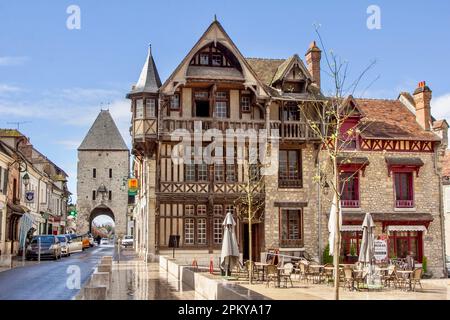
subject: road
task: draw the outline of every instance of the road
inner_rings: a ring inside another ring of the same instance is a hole
[[[91,248],[79,253],[74,253],[70,256],[57,261],[43,261],[38,264],[34,264],[16,268],[0,272],[0,300],[71,300],[79,291],[79,289],[71,289],[66,285],[69,274],[70,266],[78,266],[80,269],[80,282],[81,288],[93,272],[95,267],[99,262],[102,256],[114,254],[114,245],[107,245]]]

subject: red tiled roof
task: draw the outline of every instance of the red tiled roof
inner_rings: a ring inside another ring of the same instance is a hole
[[[365,138],[394,139],[430,141],[440,141],[440,138],[432,132],[424,130],[417,122],[414,114],[410,112],[408,108],[403,103],[398,100],[366,99],[355,99],[359,108],[366,115],[362,120],[363,128],[361,135]]]

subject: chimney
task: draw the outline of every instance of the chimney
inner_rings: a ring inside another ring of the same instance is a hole
[[[307,65],[308,70],[312,76],[313,83],[317,85],[320,89],[321,84],[320,73],[320,69],[321,51],[317,46],[315,41],[313,41],[305,55],[306,59]]]
[[[425,130],[429,131],[430,129],[431,120],[430,103],[432,95],[432,92],[428,86],[426,86],[426,82],[423,81],[418,84],[418,88],[414,91],[413,95],[415,104],[416,112],[416,120]]]

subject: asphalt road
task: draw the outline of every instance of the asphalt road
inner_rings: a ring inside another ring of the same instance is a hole
[[[0,300],[70,300],[80,291],[76,287],[78,277],[81,287],[88,279],[93,272],[95,267],[99,262],[102,256],[114,254],[114,245],[104,246],[94,247],[78,253],[74,253],[70,256],[57,261],[43,261],[37,265],[37,263],[0,272]],[[79,274],[79,277],[75,275]]]

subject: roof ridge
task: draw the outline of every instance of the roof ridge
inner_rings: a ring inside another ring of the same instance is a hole
[[[252,59],[267,60],[271,60],[275,61],[276,60],[280,61],[282,60],[284,61],[289,58],[269,58],[253,57],[245,57],[245,59]]]
[[[380,101],[399,101],[398,99],[394,99],[380,98],[358,98],[352,97],[356,100],[363,100]]]

